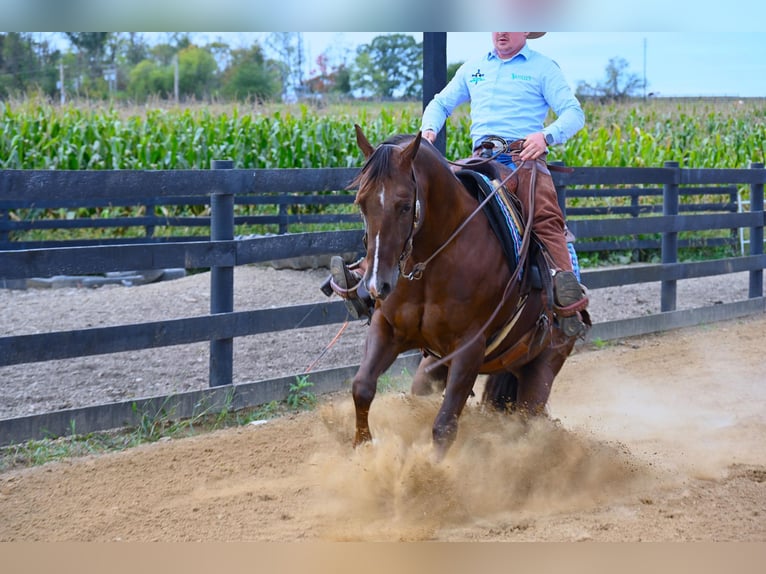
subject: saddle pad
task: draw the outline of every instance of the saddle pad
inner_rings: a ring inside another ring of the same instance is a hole
[[[485,206],[484,211],[495,234],[501,243],[511,272],[515,270],[518,260],[518,256],[521,248],[524,226],[520,205],[515,197],[503,186]],[[455,173],[468,191],[481,203],[501,183],[479,172],[467,169],[463,169]],[[581,272],[576,251],[572,242],[568,242],[567,246],[575,275],[580,282]]]
[[[489,202],[485,205],[483,210],[489,221],[494,233],[498,238],[504,251],[511,273],[516,268],[521,247],[524,226],[517,201],[504,186],[497,191]],[[480,202],[484,201],[500,183],[495,180],[491,180],[484,174],[472,170],[464,169],[455,173],[468,191]]]

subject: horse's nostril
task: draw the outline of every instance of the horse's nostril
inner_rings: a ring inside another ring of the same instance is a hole
[[[376,287],[375,285],[371,285],[369,291],[372,296],[376,299],[384,300],[392,291],[391,284],[387,282],[383,282]]]

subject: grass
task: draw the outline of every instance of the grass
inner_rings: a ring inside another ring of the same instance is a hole
[[[36,466],[69,458],[122,451],[139,445],[165,440],[183,438],[222,429],[247,425],[255,421],[268,420],[298,410],[308,410],[316,406],[317,398],[308,390],[313,384],[305,377],[297,377],[284,402],[273,401],[259,406],[236,410],[232,410],[233,392],[226,395],[222,406],[217,409],[203,401],[197,404],[191,417],[181,419],[176,416],[169,396],[159,408],[142,410],[134,403],[133,410],[139,422],[133,427],[77,435],[73,420],[68,436],[32,440],[0,448],[0,473],[13,469]]]
[[[248,425],[253,422],[273,419],[294,412],[313,410],[320,400],[312,390],[314,385],[309,379],[309,375],[298,375],[289,387],[287,396],[283,402],[274,401],[254,407],[232,410],[233,391],[227,394],[220,409],[203,401],[197,404],[191,417],[180,419],[176,416],[169,396],[158,408],[141,410],[134,402],[133,410],[139,422],[134,427],[81,434],[77,434],[73,420],[68,436],[31,440],[18,444],[0,447],[0,472],[41,465],[50,462],[77,457],[123,451],[140,445],[165,440],[184,438],[223,429]],[[407,389],[412,377],[405,371],[398,375],[381,375],[378,386],[379,393],[400,392]]]
[[[287,398],[285,402],[291,409],[298,410],[308,410],[314,407],[317,402],[316,396],[309,389],[314,386],[308,379],[308,375],[300,375],[295,377],[295,382],[290,385]]]
[[[611,342],[603,340],[603,339],[597,337],[592,340],[591,343],[595,349],[600,350],[606,348],[610,346]]]

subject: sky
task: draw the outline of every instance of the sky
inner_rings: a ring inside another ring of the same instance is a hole
[[[534,47],[559,63],[573,87],[582,80],[593,84],[603,80],[610,57],[622,57],[629,63],[628,71],[643,77],[646,70],[647,90],[665,96],[713,96],[766,97],[766,2],[750,0],[597,0],[451,0],[384,0],[372,3],[355,0],[278,0],[162,0],[0,0],[1,27],[7,31],[140,31],[144,32],[226,30],[217,34],[245,37],[276,31],[302,31],[305,35],[310,63],[327,48],[348,45],[351,49],[383,33],[377,30],[467,30],[447,33],[448,62],[463,61],[476,51],[491,47],[489,32],[480,32],[491,28],[559,30],[533,42]]]
[[[604,80],[610,58],[620,57],[628,61],[628,72],[647,80],[647,92],[662,96],[713,96],[766,97],[766,31],[760,32],[715,32],[702,34],[689,32],[550,32],[541,38],[529,41],[531,47],[549,56],[559,64],[573,89],[581,80],[594,85]],[[356,46],[369,42],[376,36],[388,32],[303,32],[308,63],[313,63],[318,55],[328,50],[355,50]],[[464,61],[470,56],[491,49],[491,34],[487,32],[447,32],[447,63]],[[202,36],[209,37],[224,36],[233,44],[263,37],[265,33],[219,33]],[[412,33],[419,42],[423,33]]]

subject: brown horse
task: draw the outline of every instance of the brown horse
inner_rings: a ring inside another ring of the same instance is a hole
[[[532,414],[544,412],[554,378],[575,344],[556,327],[551,308],[550,274],[533,241],[524,240],[530,252],[522,269],[512,269],[485,215],[477,209],[479,202],[462,183],[443,156],[419,134],[393,136],[374,149],[359,126],[355,126],[357,142],[367,161],[350,187],[358,189],[356,200],[364,219],[366,251],[363,282],[376,301],[360,367],[353,380],[352,391],[356,412],[355,446],[372,439],[368,417],[379,377],[404,350],[421,349],[425,355],[411,384],[416,395],[443,389],[445,395],[432,429],[436,456],[441,460],[456,437],[458,420],[479,374],[489,374],[482,400],[500,409],[515,408]]]

